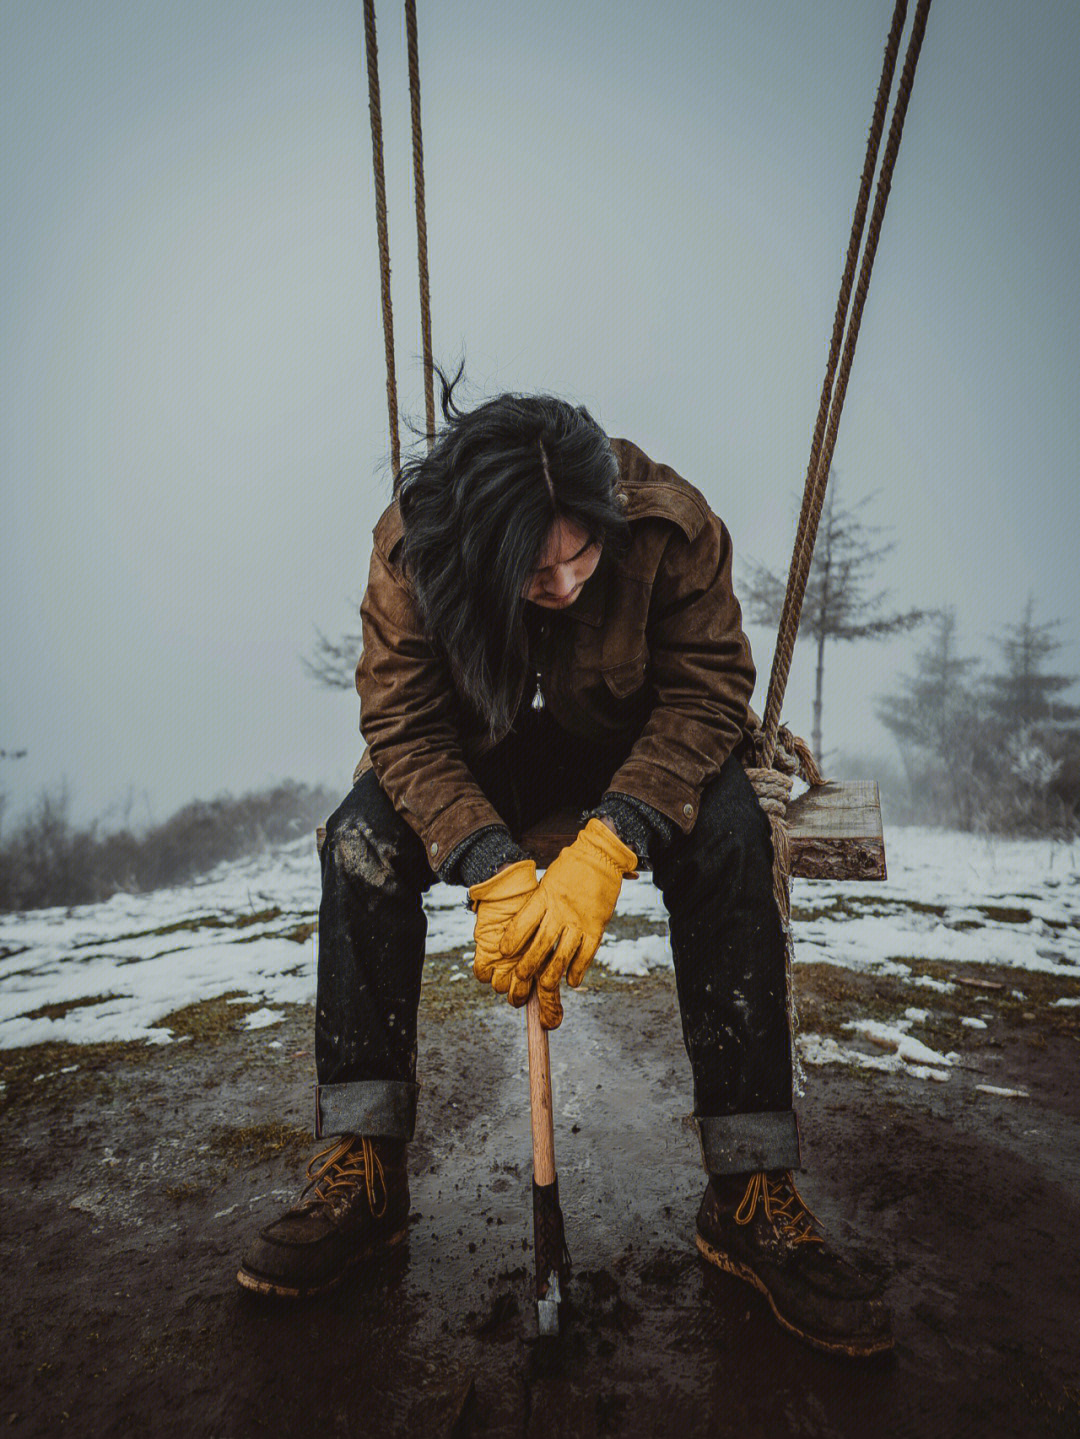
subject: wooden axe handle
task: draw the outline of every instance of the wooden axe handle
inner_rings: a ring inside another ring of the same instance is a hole
[[[534,1173],[538,1185],[551,1185],[555,1179],[553,1119],[548,1034],[541,1024],[539,1000],[534,984],[526,1004]]]

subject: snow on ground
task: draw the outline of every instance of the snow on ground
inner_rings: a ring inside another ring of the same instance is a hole
[[[307,838],[263,857],[225,866],[194,884],[143,895],[121,894],[100,905],[0,915],[0,1049],[49,1041],[144,1040],[169,1043],[171,1032],[154,1024],[178,1008],[230,993],[258,1007],[243,1020],[251,1028],[274,1025],[282,1005],[314,1001],[316,926],[320,869]],[[973,962],[1080,977],[1080,842],[990,839],[919,828],[895,828],[887,836],[888,881],[858,883],[796,880],[793,889],[795,959],[910,978],[914,994],[930,1003],[934,992],[955,989],[948,980],[910,974],[911,960],[939,960],[954,969]],[[624,883],[618,909],[595,962],[615,974],[634,976],[671,965],[663,902],[649,877]],[[885,1052],[877,1056],[843,1048],[832,1038],[803,1034],[800,1042],[806,1063],[852,1062],[945,1080],[953,1057],[930,1049],[906,1032],[926,1010],[911,1009],[892,1025],[857,1020],[848,1029]],[[427,953],[451,956],[468,979],[473,919],[462,888],[435,885],[424,898],[429,927]]]

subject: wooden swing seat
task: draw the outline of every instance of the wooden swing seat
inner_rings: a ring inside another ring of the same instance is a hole
[[[811,788],[788,805],[787,820],[791,849],[791,876],[810,879],[859,880],[886,879],[886,868],[878,786],[875,781],[829,782]],[[574,810],[564,809],[553,811],[518,837],[518,841],[541,868],[551,863],[565,846],[573,842],[579,830]],[[638,868],[646,872],[650,866],[643,862]]]

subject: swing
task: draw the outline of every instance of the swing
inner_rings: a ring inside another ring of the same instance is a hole
[[[874,259],[931,0],[917,2],[863,248],[863,233],[908,2],[896,0],[871,126],[836,311],[763,718],[753,714],[743,764],[770,823],[773,846],[773,891],[783,922],[787,952],[786,995],[792,1037],[797,1026],[792,987],[790,878],[845,880],[885,879],[886,871],[878,786],[875,782],[825,781],[806,743],[780,723],[780,715],[838,429]],[[533,1191],[537,1316],[541,1336],[558,1334],[561,1290],[570,1274],[555,1168],[548,1036],[542,1027],[535,989],[526,1004],[534,1162]],[[374,0],[364,0],[365,27],[392,465],[396,478],[400,464],[385,186],[378,77]],[[434,442],[435,418],[415,0],[405,0],[409,72],[428,445]],[[579,827],[575,813],[557,810],[515,837],[542,868],[576,838]],[[790,801],[794,776],[806,782],[807,792]],[[800,1066],[793,1046],[797,1084]],[[864,250],[855,284],[860,247]]]

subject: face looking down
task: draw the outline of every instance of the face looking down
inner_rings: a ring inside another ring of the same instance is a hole
[[[599,562],[601,544],[590,540],[587,532],[572,522],[560,516],[552,526],[528,583],[522,593],[524,598],[544,608],[558,609],[571,605]]]

